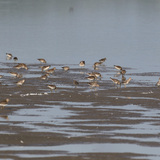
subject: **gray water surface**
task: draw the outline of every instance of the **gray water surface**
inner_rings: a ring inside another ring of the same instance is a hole
[[[126,67],[135,67],[143,70],[152,71],[159,67],[160,51],[160,23],[159,19],[160,15],[160,0],[154,0],[104,0],[48,0],[0,0],[0,59],[4,57],[6,52],[10,52],[17,56],[21,62],[27,62],[36,63],[38,58],[45,58],[49,63],[76,64],[82,60],[86,60],[86,63],[92,64],[100,59],[100,58],[107,57],[108,61],[108,66],[119,65]]]

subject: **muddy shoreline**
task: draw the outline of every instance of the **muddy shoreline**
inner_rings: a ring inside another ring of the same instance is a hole
[[[145,123],[149,123],[155,126],[159,127],[159,117],[160,115],[147,117],[143,115],[143,112],[151,110],[158,110],[160,102],[159,88],[158,88],[150,82],[140,81],[136,80],[136,76],[157,76],[157,80],[159,75],[157,73],[150,75],[150,73],[135,73],[132,81],[125,89],[124,85],[120,88],[115,87],[109,79],[112,76],[116,73],[113,67],[100,66],[98,71],[103,74],[102,79],[97,81],[101,87],[94,89],[89,88],[88,81],[86,78],[86,73],[93,71],[92,66],[80,68],[74,64],[68,72],[64,72],[60,67],[64,65],[52,65],[58,68],[53,75],[49,76],[48,80],[41,80],[39,77],[45,73],[40,70],[40,64],[28,64],[29,70],[27,71],[23,69],[17,70],[13,68],[14,63],[1,63],[0,73],[5,76],[1,79],[0,92],[1,100],[8,98],[10,99],[8,106],[0,110],[0,131],[1,129],[0,143],[1,147],[0,152],[0,158],[21,159],[23,156],[23,159],[69,159],[119,159],[142,159],[148,157],[149,153],[144,154],[128,153],[127,152],[121,153],[113,153],[109,152],[105,153],[99,153],[99,151],[92,153],[86,151],[86,153],[73,153],[64,151],[36,149],[36,147],[57,146],[72,144],[91,144],[95,143],[124,144],[131,144],[150,147],[160,147],[160,142],[152,141],[148,140],[148,138],[153,138],[160,135],[156,133],[124,133],[118,131],[129,130],[135,125],[139,125]],[[54,111],[47,120],[39,119],[35,121],[29,119],[29,118],[41,115],[41,112],[46,111],[53,108],[57,108],[67,113],[72,113],[67,117],[54,117]],[[15,83],[18,79],[11,77],[9,72],[16,71],[23,74],[23,78],[27,81],[20,88]],[[46,86],[53,83],[57,86],[57,90],[52,93],[50,91]],[[36,150],[15,150],[14,147],[34,147]],[[25,113],[18,119],[14,118],[20,114],[20,110],[25,110]],[[79,84],[76,88],[73,84],[73,80],[78,80]],[[133,76],[129,73],[130,69],[129,68],[126,77]],[[33,112],[28,115],[27,110],[33,110]],[[33,128],[27,127],[28,124],[32,124]],[[43,128],[44,131],[39,131],[38,127]],[[128,106],[131,107],[123,110],[124,106]],[[59,119],[63,120],[63,123],[58,123]],[[147,140],[141,140],[141,137],[145,138]],[[24,116],[27,120],[23,121]],[[139,106],[139,108],[134,108],[135,106]],[[46,128],[50,130],[47,133]]]

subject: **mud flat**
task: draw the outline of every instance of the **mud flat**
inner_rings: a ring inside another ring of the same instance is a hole
[[[50,64],[58,69],[44,81],[38,78],[45,73],[40,70],[40,64],[27,64],[29,68],[28,70],[21,69],[16,71],[13,67],[16,63],[1,63],[0,74],[2,75],[0,89],[0,100],[7,98],[11,100],[5,108],[0,110],[0,159],[54,159],[58,160],[65,159],[106,159],[110,160],[149,159],[155,160],[160,158],[159,150],[160,144],[159,134],[160,104],[160,88],[155,86],[155,80],[159,78],[159,73],[137,73],[135,69],[127,68],[126,78],[132,77],[131,81],[126,88],[122,85],[121,87],[115,87],[109,77],[114,77],[121,78],[113,67],[108,67],[104,65],[100,66],[98,72],[102,73],[102,78],[97,80],[101,87],[94,89],[89,87],[86,73],[94,71],[91,64],[82,69],[77,65],[71,65],[69,71],[65,72],[60,68],[65,64]],[[15,71],[21,73],[26,81],[21,87],[16,86],[15,82],[20,79],[11,77],[9,73]],[[49,84],[54,84],[58,87],[56,91],[51,92],[47,86]],[[73,84],[73,80],[79,81],[79,84],[76,88]]]

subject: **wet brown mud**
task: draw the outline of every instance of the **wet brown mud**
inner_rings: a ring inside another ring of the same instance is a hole
[[[39,78],[45,73],[40,70],[40,64],[29,64],[29,70],[15,70],[12,63],[2,63],[0,71],[4,76],[1,81],[0,90],[0,95],[1,99],[10,98],[9,104],[0,110],[0,158],[3,159],[53,159],[101,159],[123,160],[136,159],[153,159],[160,156],[157,152],[146,152],[152,148],[156,149],[160,147],[159,134],[159,123],[160,113],[159,111],[160,97],[159,93],[160,89],[155,86],[152,82],[138,81],[139,76],[144,77],[144,73],[133,73],[134,78],[127,86],[115,87],[108,77],[116,75],[114,68],[105,66],[100,66],[98,72],[102,72],[103,76],[101,80],[97,80],[101,87],[95,89],[89,87],[86,73],[93,71],[91,66],[80,68],[76,65],[72,65],[70,71],[64,72],[60,67],[64,65],[55,65],[58,69],[44,81]],[[23,74],[25,81],[24,85],[18,87],[15,83],[18,79],[11,77],[9,71],[16,71]],[[49,84],[54,84],[58,87],[56,91],[51,92],[47,86]],[[73,84],[73,80],[78,80],[79,84],[76,88]],[[157,73],[151,75],[146,73],[145,76],[157,76],[158,79]],[[128,73],[127,77],[132,76],[132,73]],[[136,149],[137,145],[142,151]],[[109,149],[113,144],[113,150]],[[128,69],[128,72],[133,69]]]

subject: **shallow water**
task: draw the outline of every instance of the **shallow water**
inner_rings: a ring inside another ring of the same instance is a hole
[[[75,65],[70,65],[72,69],[67,72],[63,72],[61,68],[57,69],[53,75],[47,80],[42,81],[38,78],[35,78],[35,74],[39,78],[42,73],[38,64],[35,66],[31,63],[28,72],[22,69],[17,71],[23,73],[26,83],[21,87],[16,87],[13,82],[17,80],[7,74],[13,67],[12,61],[9,68],[4,67],[9,64],[2,63],[1,73],[4,75],[1,87],[2,92],[1,97],[10,96],[10,101],[9,105],[2,109],[0,115],[1,133],[1,145],[0,149],[1,157],[5,157],[13,159],[17,158],[56,158],[75,158],[80,155],[82,159],[92,159],[91,154],[95,153],[95,160],[106,154],[111,156],[113,160],[121,155],[122,159],[127,156],[130,159],[141,159],[156,160],[160,158],[159,149],[160,142],[159,137],[159,117],[160,119],[159,104],[160,98],[157,94],[160,89],[154,86],[153,78],[158,79],[157,73],[136,73],[136,69],[127,69],[126,77],[133,76],[134,78],[126,88],[122,87],[117,89],[107,77],[116,75],[116,70],[112,67],[106,72],[107,65],[99,66],[99,71],[103,76],[101,80],[97,80],[101,87],[92,90],[87,84],[86,75],[81,73],[83,69],[87,73],[92,71],[92,68],[79,68]],[[46,86],[55,80],[58,89],[52,94]],[[80,85],[75,88],[72,82],[74,77],[80,80]],[[144,75],[148,82],[144,79]],[[120,75],[116,78],[120,79]],[[139,84],[140,77],[142,78]]]

